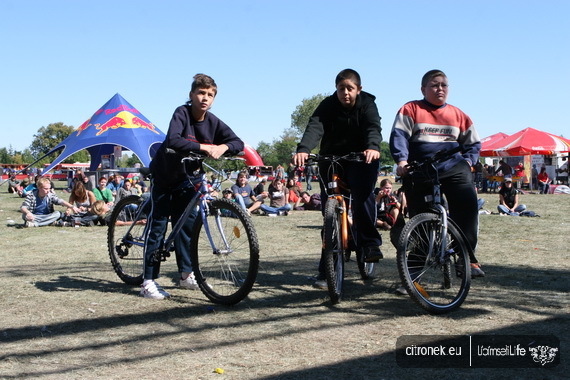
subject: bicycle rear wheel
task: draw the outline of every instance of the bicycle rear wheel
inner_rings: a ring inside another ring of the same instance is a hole
[[[217,199],[210,202],[207,218],[207,224],[215,250],[210,243],[205,224],[201,217],[197,218],[192,234],[191,243],[191,256],[194,273],[201,290],[211,302],[227,305],[233,305],[244,299],[250,292],[256,279],[259,263],[259,247],[256,233],[251,219],[239,205],[227,199]]]
[[[440,258],[439,254],[442,244],[441,218],[438,214],[428,212],[416,215],[408,222],[402,231],[398,244],[397,261],[399,273],[405,288],[412,299],[428,312],[435,314],[445,313],[455,309],[463,303],[469,291],[471,278],[469,260],[469,248],[463,235],[453,222],[449,219],[444,258]]]
[[[341,229],[340,208],[339,201],[334,198],[327,198],[324,219],[324,248],[325,274],[330,298],[333,304],[338,303],[342,297],[344,273],[344,250],[342,246]]]
[[[145,203],[142,197],[133,195],[121,199],[114,207],[108,226],[108,232],[107,236],[109,255],[114,271],[123,282],[130,285],[139,285],[143,282],[144,251],[146,219],[149,212],[150,203]],[[145,210],[140,208],[145,206]]]

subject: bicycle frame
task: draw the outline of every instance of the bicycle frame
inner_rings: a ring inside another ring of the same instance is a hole
[[[434,174],[433,183],[433,193],[425,197],[426,202],[441,216],[441,237],[442,243],[440,247],[440,251],[438,254],[439,263],[442,264],[445,262],[445,254],[447,245],[447,241],[448,219],[447,211],[443,205],[441,193],[441,186],[439,180],[439,175],[437,169],[433,163],[430,164],[431,168]],[[428,257],[433,253],[429,252]],[[431,243],[430,246],[434,246]]]
[[[191,185],[194,185],[196,193],[189,202],[177,223],[173,225],[170,233],[164,242],[160,254],[160,261],[166,261],[165,253],[168,253],[174,244],[174,240],[185,222],[191,213],[198,207],[205,231],[214,254],[226,254],[231,253],[230,246],[223,232],[219,218],[216,218],[217,227],[222,237],[225,247],[216,247],[211,234],[207,216],[209,212],[209,207],[208,202],[214,199],[210,194],[208,186],[206,174],[202,173],[200,176],[200,181],[196,185],[192,182],[191,177],[187,175]],[[145,207],[152,201],[152,196],[142,203],[136,214],[135,220],[138,220]],[[144,247],[145,241],[129,241],[129,243],[137,246]],[[199,159],[196,157],[185,157],[181,161],[189,161]],[[220,175],[221,173],[207,164],[203,163],[206,167]],[[124,236],[129,236],[133,226],[132,224],[126,232]],[[146,236],[149,223],[145,227],[144,236]]]
[[[348,247],[348,243],[349,239],[348,234],[348,212],[347,205],[345,200],[345,196],[341,194],[341,190],[338,184],[340,179],[337,173],[333,173],[332,177],[332,181],[327,184],[327,186],[335,194],[331,194],[327,197],[335,199],[339,202],[340,207],[339,211],[341,215],[341,242],[343,250],[346,250]]]

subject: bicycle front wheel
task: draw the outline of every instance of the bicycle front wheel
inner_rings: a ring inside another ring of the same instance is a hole
[[[428,212],[416,215],[408,222],[402,231],[398,244],[397,261],[399,273],[403,284],[411,298],[423,308],[429,312],[435,314],[445,313],[455,309],[461,305],[467,296],[470,286],[471,277],[470,273],[469,250],[467,243],[463,235],[453,222],[449,220],[446,240],[442,238],[441,218],[438,214]],[[445,240],[444,252],[441,256],[442,244]]]
[[[330,298],[333,304],[338,303],[342,297],[344,274],[344,250],[342,245],[340,205],[338,200],[334,198],[327,198],[324,219],[324,248],[325,274]]]
[[[150,204],[144,202],[143,198],[133,195],[121,199],[114,207],[108,226],[108,232],[107,236],[109,255],[114,270],[120,279],[127,284],[132,285],[141,285],[143,278],[145,231],[148,210],[142,208],[150,208]]]
[[[210,202],[206,223],[199,217],[196,221],[192,234],[191,243],[191,256],[194,273],[201,290],[211,302],[227,305],[233,305],[244,299],[250,292],[256,279],[259,263],[259,248],[257,236],[251,219],[239,205],[227,199],[217,199]]]
[[[356,255],[357,262],[359,271],[362,279],[367,280],[373,278],[375,273],[375,263],[371,262],[370,263],[366,262],[365,261],[365,255],[364,255],[362,250],[359,250]]]

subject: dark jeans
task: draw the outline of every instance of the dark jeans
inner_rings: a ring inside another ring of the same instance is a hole
[[[160,263],[149,265],[156,251],[161,249],[164,241],[169,219],[171,217],[172,227],[177,223],[189,202],[196,193],[193,187],[187,182],[186,182],[175,188],[165,188],[156,183],[152,187],[152,210],[148,220],[149,226],[146,238],[145,251],[145,258],[144,279],[155,279],[159,277],[160,269]],[[192,229],[197,216],[197,211],[194,210],[184,224],[174,240],[174,246],[176,254],[176,258],[179,272],[192,272],[192,267],[190,255],[190,241]]]
[[[474,253],[477,246],[479,225],[479,221],[477,195],[469,165],[466,161],[462,161],[445,173],[440,173],[441,190],[447,201],[449,211],[451,219],[460,227],[472,249],[473,253],[469,256],[472,263],[478,263]],[[424,196],[433,192],[433,187],[431,183],[428,183],[418,178],[413,178],[406,176],[403,183],[405,191],[410,218],[426,210],[428,205],[424,202]]]

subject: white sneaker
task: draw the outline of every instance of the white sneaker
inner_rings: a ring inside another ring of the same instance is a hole
[[[402,285],[395,290],[395,293],[398,295],[408,295],[406,288]]]
[[[199,286],[197,282],[193,273],[190,273],[188,277],[185,279],[180,278],[179,282],[179,286],[185,288],[195,290],[199,289]]]
[[[315,288],[322,289],[328,289],[328,285],[326,280],[316,280],[313,285]]]
[[[158,299],[162,299],[170,297],[170,294],[163,289],[159,284],[154,281],[150,281],[145,285],[141,285],[140,295],[145,298]]]

